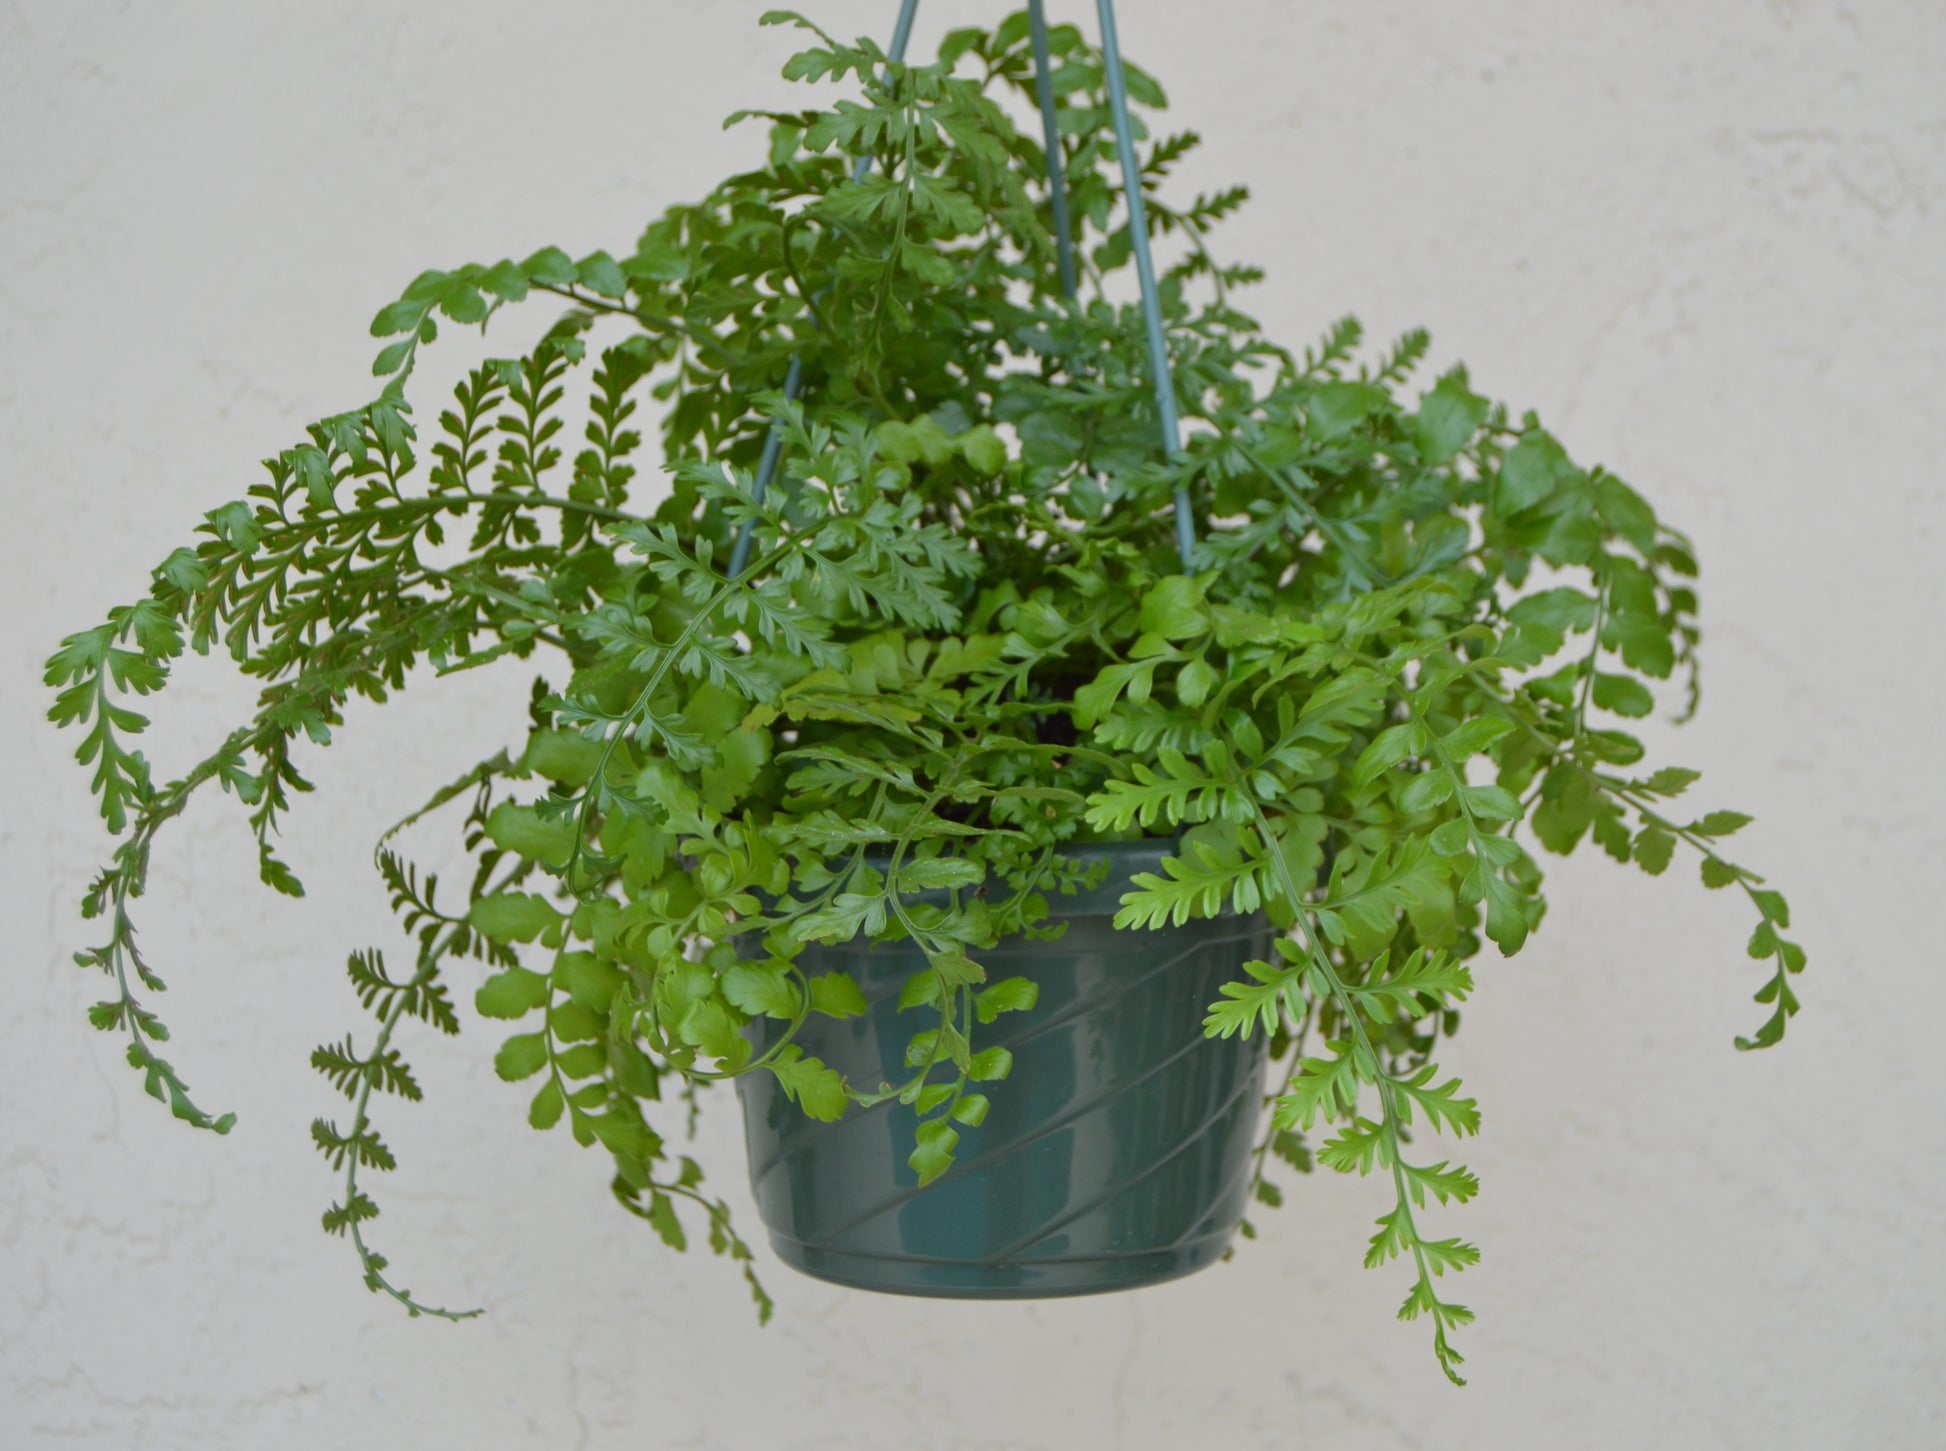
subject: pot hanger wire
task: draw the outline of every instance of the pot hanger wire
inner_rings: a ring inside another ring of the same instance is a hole
[[[1121,169],[1164,458],[1172,460],[1181,454],[1180,428],[1151,249],[1113,0],[1097,0],[1104,70]],[[1064,297],[1076,297],[1076,266],[1043,0],[1027,0],[1036,72],[1036,93],[1043,126],[1051,209]],[[1183,570],[1189,570],[1195,546],[1194,522],[1187,486],[1179,482],[1172,493],[1177,551]],[[752,485],[752,500],[761,505],[781,463],[782,425],[772,422]],[[887,55],[894,64],[903,62],[919,0],[902,0]],[[752,549],[754,517],[747,517],[737,531],[727,572],[733,580],[744,572]],[[802,358],[792,355],[782,391],[786,401],[795,401],[803,391]],[[862,155],[853,163],[852,180],[861,182],[871,169],[871,157]]]

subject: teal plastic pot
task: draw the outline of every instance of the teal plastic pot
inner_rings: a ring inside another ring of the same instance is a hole
[[[1219,1260],[1243,1214],[1263,1090],[1264,1040],[1207,1039],[1201,1024],[1221,984],[1239,977],[1242,962],[1269,954],[1269,927],[1262,917],[1228,916],[1155,931],[1117,931],[1110,922],[1135,872],[1156,872],[1173,845],[1167,842],[1094,843],[1071,854],[1111,862],[1107,880],[1089,892],[1049,902],[1068,930],[1053,943],[1012,937],[978,956],[991,981],[1021,974],[1040,984],[1036,1008],[1005,1015],[978,1033],[976,1047],[1005,1044],[1015,1055],[1010,1077],[988,1087],[991,1109],[981,1126],[961,1129],[954,1167],[923,1189],[906,1160],[914,1141],[915,1109],[891,1101],[826,1124],[807,1118],[762,1072],[740,1079],[754,1194],[777,1255],[803,1273],[855,1288],[937,1297],[991,1299],[1056,1297],[1134,1288],[1177,1278]],[[837,969],[853,974],[870,1006],[860,1018],[808,1018],[794,1041],[859,1084],[898,1081],[906,1044],[923,1020],[897,1007],[902,982],[924,960],[911,943],[807,947],[799,961],[807,975]],[[765,1046],[785,1027],[767,1019],[752,1027]]]

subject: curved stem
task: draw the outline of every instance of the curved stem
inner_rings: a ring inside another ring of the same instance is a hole
[[[364,1242],[356,1207],[361,1197],[356,1183],[359,1164],[358,1140],[368,1126],[368,1101],[378,1073],[377,1065],[416,990],[428,984],[436,974],[441,956],[456,934],[449,932],[444,946],[428,952],[415,976],[393,996],[375,1039],[354,1105],[348,1151],[345,1189],[350,1238],[364,1266],[367,1285],[392,1297],[413,1316],[424,1315],[455,1321],[469,1319],[484,1313],[481,1309],[454,1311],[420,1302],[407,1291],[392,1284],[383,1273],[383,1263]]]
[[[1307,957],[1338,1006],[1354,1042],[1354,1071],[1363,1057],[1379,1097],[1385,1134],[1389,1148],[1389,1167],[1396,1197],[1396,1210],[1405,1232],[1402,1237],[1410,1245],[1421,1284],[1430,1287],[1432,1273],[1411,1212],[1411,1200],[1402,1162],[1401,1122],[1392,1078],[1386,1073],[1363,1020],[1362,1013],[1324,951],[1276,837],[1254,796],[1247,797],[1256,827],[1304,941]],[[1465,1383],[1452,1367],[1459,1359],[1446,1340],[1443,1308],[1435,1297],[1431,1311],[1435,1324],[1435,1347],[1443,1369],[1456,1384]]]

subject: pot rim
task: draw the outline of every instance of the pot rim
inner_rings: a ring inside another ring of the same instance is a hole
[[[1166,837],[1060,843],[1054,848],[1057,856],[1091,863],[1106,860],[1109,869],[1098,884],[1068,894],[1045,892],[1050,918],[1111,917],[1122,909],[1122,897],[1132,888],[1134,876],[1143,873],[1163,875],[1163,859],[1180,853],[1180,837]],[[950,894],[942,888],[903,894],[909,904],[945,905]],[[874,851],[866,853],[866,862],[882,871],[889,863],[889,853]]]

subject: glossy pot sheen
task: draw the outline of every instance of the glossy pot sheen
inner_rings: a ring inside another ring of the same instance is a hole
[[[1157,931],[1116,931],[1110,921],[1133,873],[1158,870],[1170,842],[1090,844],[1076,855],[1110,858],[1109,876],[1097,889],[1050,903],[1069,928],[1053,943],[1012,937],[979,957],[991,981],[1022,974],[1041,985],[1035,1009],[1005,1015],[978,1035],[976,1047],[1004,1044],[1015,1054],[1010,1077],[989,1087],[990,1113],[979,1128],[962,1128],[955,1166],[923,1190],[905,1159],[913,1144],[915,1110],[895,1102],[850,1111],[836,1124],[813,1121],[794,1108],[767,1073],[739,1079],[755,1196],[779,1258],[810,1275],[856,1288],[954,1298],[1052,1297],[1138,1287],[1184,1275],[1220,1259],[1243,1212],[1264,1072],[1263,1040],[1206,1039],[1201,1023],[1221,984],[1239,977],[1242,962],[1269,955],[1264,919],[1229,916]],[[840,968],[856,977],[871,1007],[862,1018],[807,1020],[795,1041],[860,1084],[896,1079],[919,1013],[897,1011],[899,988],[923,958],[910,944],[852,945],[806,948],[799,962],[807,975]],[[766,1020],[754,1031],[775,1035],[783,1026]]]

